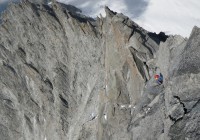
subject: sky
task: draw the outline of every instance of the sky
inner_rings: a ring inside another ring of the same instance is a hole
[[[174,34],[172,35],[179,34],[185,37],[189,37],[192,29],[195,25],[200,27],[200,0],[57,0],[63,3],[75,5],[82,10],[84,14],[94,17],[99,16],[100,13],[105,16],[104,7],[106,5],[112,10],[126,15],[134,21],[144,28],[149,31],[158,33],[162,31],[168,34]]]
[[[101,14],[105,16],[104,6],[108,6],[112,10],[117,12],[126,15],[145,29],[149,31],[158,33],[162,31],[168,34],[174,34],[172,35],[179,34],[185,37],[189,37],[192,29],[195,25],[200,27],[200,0],[56,0],[62,3],[74,5],[75,6],[82,10],[83,14],[93,17],[99,16]],[[5,9],[6,5],[9,0],[0,0],[0,11],[3,11]]]
[[[10,1],[15,2],[20,0],[0,0],[0,12],[4,11],[7,7],[7,6]]]

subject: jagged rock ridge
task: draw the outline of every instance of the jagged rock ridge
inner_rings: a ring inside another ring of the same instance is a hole
[[[17,4],[11,4],[7,11],[2,15],[2,23],[0,26],[0,101],[0,135],[1,139],[10,140],[16,139],[59,140],[65,139],[74,140],[127,140],[148,139],[153,140],[157,139],[164,140],[170,139],[174,140],[181,139],[196,140],[200,139],[199,128],[199,117],[200,113],[199,108],[199,64],[198,66],[200,29],[197,27],[194,28],[189,39],[186,39],[180,36],[167,36],[162,33],[158,35],[145,30],[122,14],[111,11],[107,6],[105,9],[106,13],[106,17],[100,17],[95,20],[84,16],[79,13],[73,12],[65,8],[69,7],[54,2],[50,5],[36,4],[27,1]],[[164,84],[158,85],[154,79],[154,74],[161,72],[164,76]]]

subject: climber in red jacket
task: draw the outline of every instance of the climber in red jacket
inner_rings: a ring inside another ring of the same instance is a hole
[[[154,77],[156,81],[159,85],[163,83],[163,75],[161,73],[159,74],[154,75]]]

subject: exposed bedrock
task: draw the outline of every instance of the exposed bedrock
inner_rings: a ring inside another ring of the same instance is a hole
[[[130,19],[122,14],[111,11],[108,7],[105,7],[106,17],[98,17],[95,19],[82,15],[80,10],[70,5],[65,5],[55,2],[49,5],[34,3],[27,0],[17,4],[11,4],[6,11],[2,14],[0,28],[0,139],[5,140],[99,140],[186,140],[200,140],[200,100],[199,87],[200,83],[199,66],[200,28],[194,27],[190,37],[187,39],[180,36],[168,36],[163,33],[157,34],[149,32],[142,28]],[[154,74],[163,73],[164,80],[162,84],[158,84],[154,78]]]

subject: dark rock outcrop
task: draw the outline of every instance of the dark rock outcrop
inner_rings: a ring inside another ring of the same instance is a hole
[[[44,140],[62,140],[66,139],[71,140],[135,140],[139,139],[143,140],[174,140],[181,139],[196,140],[200,139],[199,116],[200,101],[199,86],[200,82],[199,69],[199,63],[200,29],[195,26],[189,39],[182,38],[181,36],[168,36],[163,33],[157,34],[148,32],[124,15],[112,11],[106,6],[106,17],[94,19],[81,15],[80,11],[71,7],[54,2],[50,5],[34,3],[26,0],[18,4],[11,4],[8,9],[2,16],[2,22],[0,26],[0,138],[7,140],[27,140],[31,139]],[[161,72],[164,76],[163,84],[159,85],[154,79],[154,75]]]

